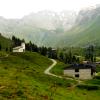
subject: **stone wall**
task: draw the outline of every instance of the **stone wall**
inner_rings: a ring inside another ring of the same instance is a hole
[[[91,79],[92,78],[91,73],[91,69],[80,69],[79,72],[80,77],[78,78],[83,79]]]
[[[76,74],[79,75],[79,79],[91,79],[92,78],[91,73],[91,69],[79,69],[79,72],[75,72],[75,69],[67,69],[65,70],[64,71],[64,75],[66,76],[70,76],[75,77]],[[77,78],[78,78],[78,77],[77,76]]]

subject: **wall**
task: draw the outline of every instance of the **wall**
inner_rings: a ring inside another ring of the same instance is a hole
[[[21,45],[25,51],[25,43],[22,43]]]
[[[13,52],[23,52],[23,48],[19,48],[21,49],[14,49]]]
[[[83,79],[92,79],[91,73],[91,69],[80,69],[79,72],[80,77],[78,78]]]
[[[79,74],[79,79],[92,79],[91,73],[91,69],[79,69],[79,72],[75,72],[75,69],[66,69],[68,70],[64,70],[64,75],[66,76],[70,76],[75,77],[75,74]]]
[[[71,69],[69,70],[64,70],[64,75],[66,76],[70,76],[74,77],[75,75],[75,70]]]

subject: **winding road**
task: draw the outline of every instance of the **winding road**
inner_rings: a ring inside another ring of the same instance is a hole
[[[50,72],[50,71],[57,63],[57,61],[53,59],[49,59],[54,63],[48,67],[44,72],[44,74],[49,75],[54,77],[67,79],[74,80],[73,78],[65,77],[61,77],[63,76],[56,75]],[[79,83],[78,84],[82,82],[81,80],[77,79],[75,80]]]
[[[61,76],[59,76],[51,73],[50,71],[57,63],[57,61],[53,59],[49,59],[54,63],[48,67],[44,72],[45,74],[49,75],[60,78],[64,78]]]

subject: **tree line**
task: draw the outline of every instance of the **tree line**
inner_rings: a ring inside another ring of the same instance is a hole
[[[26,51],[35,52],[39,53],[44,56],[47,56],[49,58],[57,59],[67,64],[68,62],[68,64],[75,63],[79,63],[80,62],[80,58],[72,52],[72,49],[69,49],[68,52],[63,52],[63,51],[59,49],[55,49],[51,47],[48,47],[48,48],[44,46],[40,47],[39,47],[35,44],[30,41],[27,43],[25,43],[26,47]],[[93,62],[97,61],[96,60],[95,49],[93,45],[91,45],[87,47],[84,49],[85,54],[84,52],[85,60],[87,60]],[[13,47],[15,47],[21,45],[22,42],[26,42],[25,41],[23,38],[22,40],[14,36],[12,36],[12,40],[13,44],[12,42],[12,47],[4,49],[6,50],[4,51],[8,51],[12,52]],[[0,52],[2,48],[1,44],[0,43]]]
[[[35,52],[39,53],[44,56],[47,56],[49,58],[57,59],[65,63],[77,63],[81,60],[79,60],[79,56],[78,58],[75,54],[74,56],[71,50],[68,51],[70,52],[65,53],[59,50],[60,49],[55,49],[51,47],[48,47],[48,48],[44,46],[40,47],[39,47],[35,44],[30,41],[31,42],[25,43],[26,47],[26,51]],[[14,47],[19,46],[17,45],[21,45],[22,42],[26,42],[25,41],[24,39],[20,40],[21,39],[14,37],[16,36],[12,36],[13,46]]]

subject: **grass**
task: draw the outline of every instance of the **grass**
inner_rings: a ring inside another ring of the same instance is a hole
[[[84,82],[87,84],[89,84],[100,85],[100,79],[91,79],[93,80],[88,80]]]
[[[97,65],[96,67],[96,71],[99,72],[100,72],[100,65]]]
[[[67,77],[72,79],[76,79],[74,77],[65,75],[64,74],[63,70],[64,72],[64,68],[68,67],[69,64],[66,64],[62,62],[58,61],[57,60],[57,64],[55,65],[56,66],[51,69],[51,73],[55,74],[56,75],[61,76],[65,78]]]
[[[4,57],[8,54],[6,52],[0,51],[0,58]]]
[[[51,69],[51,73],[53,73],[57,75],[63,76],[63,71],[64,69],[67,65],[62,62],[58,61],[57,60],[57,64],[55,65],[56,66]]]
[[[98,76],[100,76],[100,72],[98,72]]]
[[[88,91],[84,89],[83,90],[76,88],[73,87],[73,85],[77,83],[76,82],[75,80],[69,80],[61,79],[46,75],[43,73],[46,68],[52,64],[52,62],[47,58],[36,53],[25,52],[27,53],[10,53],[8,57],[0,59],[0,100],[60,100],[58,99],[65,100],[99,100],[100,96],[99,95],[100,91],[99,90],[95,91]],[[58,64],[61,68],[62,64],[63,66],[64,64],[60,62]],[[96,98],[93,98],[94,97]]]
[[[100,79],[93,79],[89,80],[86,80],[82,82],[83,84],[82,86],[81,83],[79,88],[81,89],[76,90],[78,89],[77,88],[73,91],[75,92],[76,91],[80,91],[80,96],[82,92],[83,91],[86,91],[82,93],[86,95],[88,92],[90,95],[91,96],[94,94],[90,94],[94,92],[95,94],[93,95],[97,95],[100,90]],[[64,64],[64,63],[58,61],[57,65],[54,67],[53,68],[51,71],[53,73],[57,75],[63,76],[63,71],[66,65],[66,67],[69,66]],[[86,100],[88,99],[89,100],[92,100],[92,99],[95,100],[92,98],[90,99],[89,95],[88,97],[87,95],[87,98],[84,99],[82,100]],[[98,95],[96,99],[95,97],[96,100],[99,100],[100,97]],[[80,88],[81,86],[82,88]],[[97,90],[97,94],[96,92]],[[71,100],[73,100],[72,98]],[[99,70],[98,69],[98,71],[99,71]],[[76,97],[76,96],[75,95],[75,97]],[[78,99],[78,98],[77,97],[77,99]],[[80,99],[79,98],[79,100],[80,100]],[[82,91],[81,90],[82,89]]]
[[[11,47],[12,43],[12,41],[11,40],[6,38],[1,35],[0,36],[0,44],[3,50],[5,50],[5,48],[7,48]]]
[[[96,57],[96,60],[97,62],[100,61],[100,57]]]

